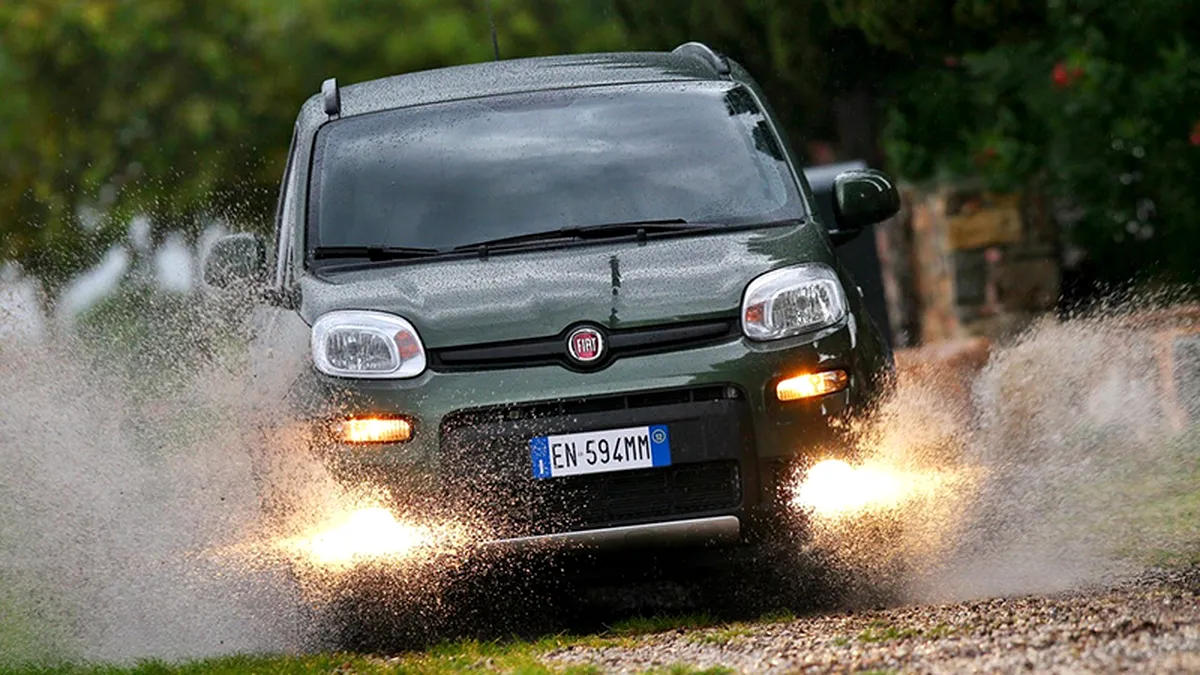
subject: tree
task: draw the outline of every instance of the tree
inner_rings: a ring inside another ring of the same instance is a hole
[[[874,122],[869,118],[872,108],[870,97],[878,81],[899,66],[894,59],[883,59],[883,50],[869,45],[858,30],[841,29],[832,20],[825,6],[820,1],[798,2],[787,0],[664,0],[649,3],[639,0],[615,0],[615,6],[638,49],[670,49],[686,41],[702,41],[742,63],[763,85],[802,157],[806,155],[805,139],[837,139],[850,155],[871,157],[875,154]],[[844,105],[857,95],[864,105]]]
[[[1033,186],[1057,197],[1070,239],[1085,250],[1104,279],[1117,282],[1152,274],[1167,279],[1194,282],[1200,269],[1200,195],[1191,186],[1200,165],[1200,4],[1187,0],[1047,0],[1037,3],[981,0],[907,1],[828,0],[834,18],[860,29],[874,41],[915,62],[911,71],[892,82],[883,142],[891,168],[908,179],[981,176],[999,190]]]
[[[140,0],[131,3],[110,0],[10,0],[0,3],[0,169],[0,260],[15,259],[52,288],[99,258],[106,247],[124,235],[131,213],[148,215],[156,238],[172,230],[195,235],[208,216],[221,216],[247,227],[267,229],[296,111],[326,76],[348,83],[414,70],[491,59],[492,51],[485,0],[358,0],[351,2],[320,0]],[[620,48],[624,39],[620,26],[593,0],[492,0],[504,56]]]

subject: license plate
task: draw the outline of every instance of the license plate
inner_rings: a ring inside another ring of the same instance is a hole
[[[668,429],[666,424],[539,437],[530,440],[533,478],[542,479],[566,476],[627,470],[670,465],[671,461]]]

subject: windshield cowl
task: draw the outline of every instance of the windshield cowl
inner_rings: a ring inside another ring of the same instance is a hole
[[[456,259],[572,247],[619,241],[637,241],[643,243],[653,240],[676,237],[691,237],[716,232],[725,233],[804,224],[806,219],[790,219],[779,221],[731,226],[712,224],[692,224],[682,225],[617,223],[579,228],[568,228],[523,236],[504,241],[479,242],[445,250],[374,246],[368,247],[320,247],[313,249],[311,257],[321,272],[351,271],[384,265],[396,265],[432,259]]]

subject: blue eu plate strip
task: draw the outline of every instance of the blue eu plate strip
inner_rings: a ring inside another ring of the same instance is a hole
[[[652,461],[652,465],[656,467],[661,466],[669,466],[671,462],[669,443],[669,433],[666,425],[653,425],[649,427],[649,435]]]
[[[530,440],[531,455],[533,466],[533,474],[535,479],[543,479],[551,477],[551,469],[548,437],[538,437]]]

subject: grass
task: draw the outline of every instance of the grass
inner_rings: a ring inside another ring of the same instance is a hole
[[[1144,564],[1163,567],[1186,567],[1200,564],[1200,491],[1196,487],[1200,482],[1200,429],[1195,429],[1177,436],[1165,463],[1173,470],[1150,472],[1140,480],[1121,489],[1134,506],[1125,515],[1123,545],[1116,551],[1119,555]]]
[[[920,637],[923,633],[919,629],[903,628],[881,621],[874,621],[868,627],[858,634],[857,639],[861,642],[871,643],[888,642],[916,637]]]
[[[67,664],[12,669],[0,666],[0,674],[7,675],[245,675],[437,675],[461,673],[511,673],[515,675],[589,675],[602,672],[597,667],[588,665],[559,667],[543,663],[539,658],[551,645],[566,646],[562,638],[549,638],[535,643],[517,643],[465,642],[441,646],[427,651],[386,660],[372,657],[341,654],[325,654],[306,656],[233,656],[172,664],[160,661],[146,661],[130,666]],[[734,672],[723,668],[697,669],[684,665],[676,665],[646,672],[655,675],[723,675]]]
[[[940,639],[953,636],[958,633],[960,629],[940,622],[939,624],[930,629],[923,631],[922,635],[927,638],[932,639]]]
[[[832,644],[839,647],[845,647],[856,641],[864,643],[881,643],[914,638],[937,639],[949,637],[957,633],[958,629],[943,623],[927,629],[902,627],[883,621],[874,621],[855,637],[839,636],[832,640]]]
[[[679,630],[706,628],[716,625],[717,621],[714,617],[706,613],[679,615],[659,615],[647,617],[636,617],[620,621],[609,627],[609,633],[620,636],[633,636]]]
[[[237,656],[199,660],[178,664],[170,664],[160,661],[144,661],[129,667],[72,664],[14,669],[0,668],[0,672],[28,675],[229,675],[250,673],[271,674],[298,674],[359,673],[366,674],[398,672],[393,669],[387,669],[385,664],[360,657],[328,654],[315,656],[293,657]]]
[[[647,675],[731,675],[737,671],[723,667],[712,667],[704,669],[698,669],[683,665],[676,665],[663,669],[655,669],[646,671]]]
[[[61,659],[64,652],[63,637],[59,628],[45,626],[45,614],[67,616],[63,607],[24,579],[10,574],[6,576],[0,576],[0,672],[6,662],[46,662],[56,658]]]
[[[765,624],[786,623],[794,621],[798,618],[792,611],[786,609],[765,613],[758,618],[758,623]]]
[[[686,636],[687,640],[695,644],[722,645],[735,643],[753,634],[754,625],[760,625],[790,622],[796,620],[796,615],[788,610],[765,613],[752,623],[739,622],[723,624],[710,615],[706,613],[676,616],[646,618],[615,624],[629,634],[643,634],[673,630],[685,629],[693,631]]]
[[[10,598],[0,597],[0,615],[3,619],[4,628],[0,632],[0,655],[16,661],[44,661],[54,656],[52,648],[45,645],[35,627],[35,622],[29,618],[29,611],[20,603]]]
[[[249,673],[268,675],[334,674],[339,675],[439,675],[457,673],[511,673],[515,675],[588,675],[601,672],[597,667],[588,665],[563,666],[544,662],[543,657],[548,653],[569,647],[600,648],[610,646],[632,646],[635,636],[671,630],[713,626],[715,622],[709,615],[682,615],[632,619],[615,625],[606,633],[592,636],[553,635],[531,642],[522,641],[500,642],[463,641],[436,646],[426,651],[406,654],[390,659],[348,654],[324,654],[301,656],[263,656],[243,655],[175,663],[159,661],[143,661],[131,666],[70,663],[54,665],[0,666],[0,675],[229,675]],[[645,672],[655,675],[723,675],[732,671],[722,668],[697,669],[681,664]],[[738,631],[748,631],[748,627],[739,627]]]
[[[717,645],[725,645],[735,643],[753,634],[752,626],[738,623],[719,628],[690,633],[685,638],[694,644]]]

